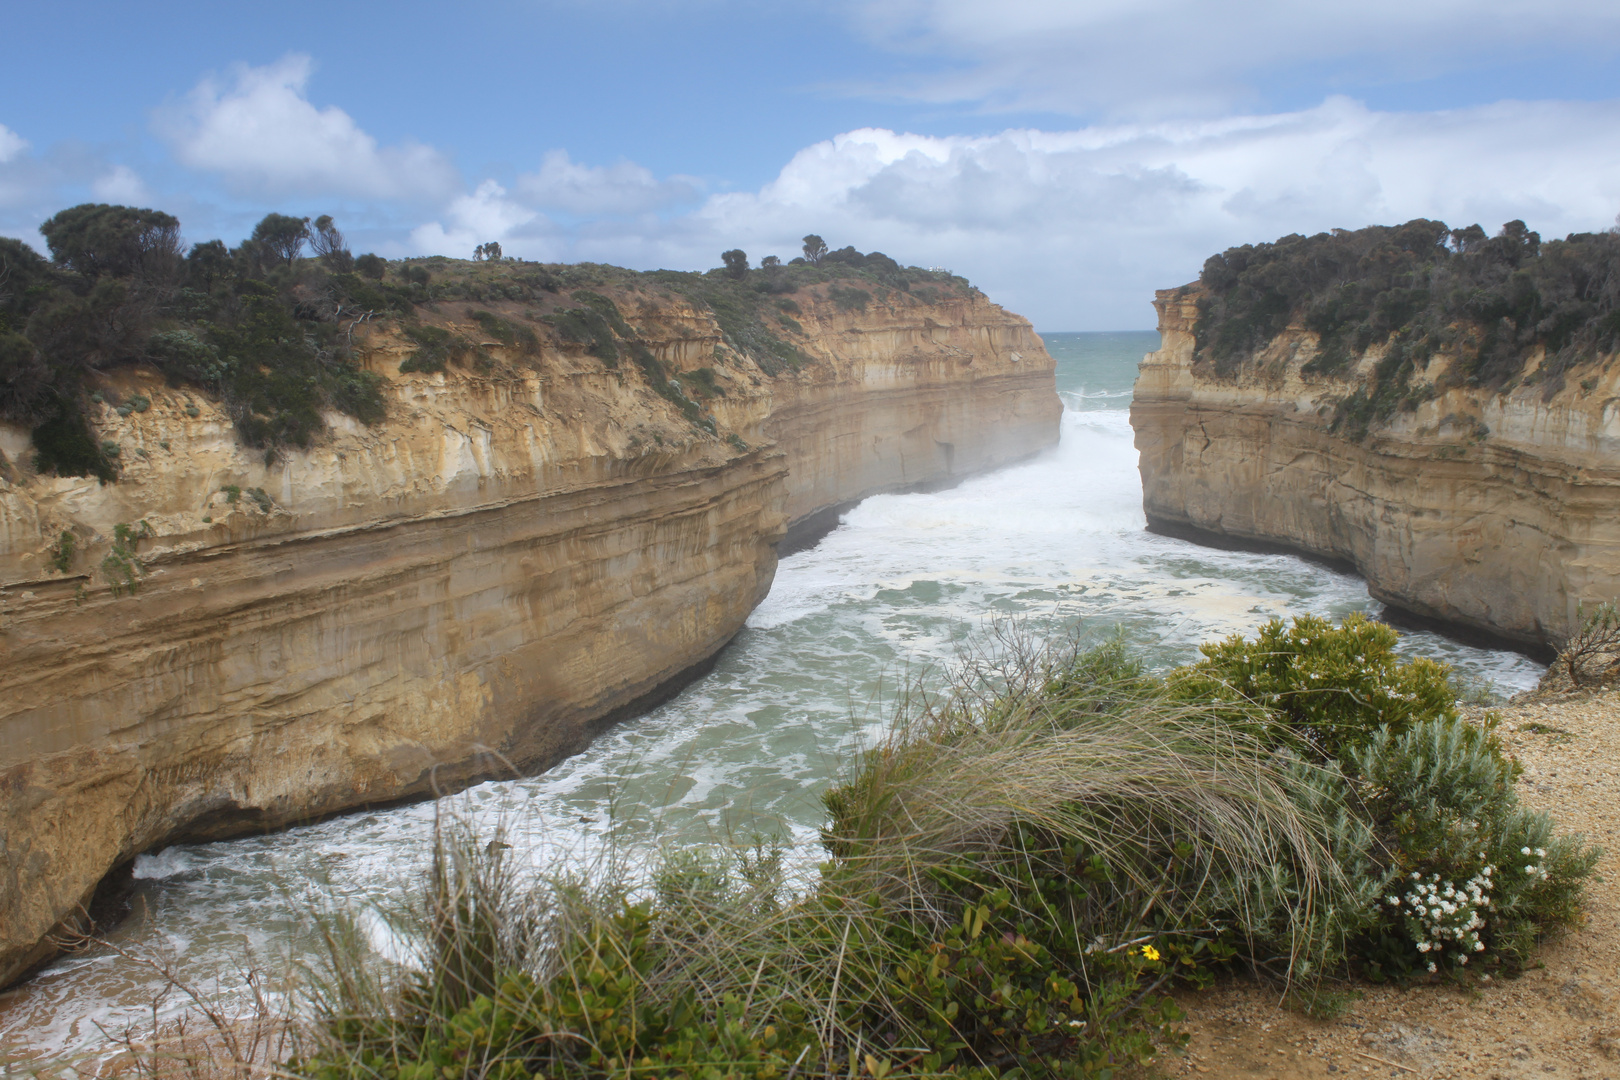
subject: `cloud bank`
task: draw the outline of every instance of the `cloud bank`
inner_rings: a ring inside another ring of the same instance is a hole
[[[703,268],[718,265],[719,251],[739,245],[753,256],[795,254],[802,234],[817,231],[833,244],[881,249],[907,263],[950,266],[1047,329],[1151,326],[1151,293],[1193,279],[1207,256],[1231,245],[1269,240],[1285,234],[1434,217],[1459,225],[1477,221],[1493,231],[1504,221],[1520,217],[1549,235],[1608,227],[1620,209],[1620,103],[1509,103],[1449,112],[1389,113],[1338,97],[1310,110],[1212,120],[1094,126],[1068,131],[1010,130],[983,137],[931,137],[874,129],[852,131],[803,149],[759,191],[712,195],[692,211],[662,218],[591,219],[565,230],[540,211],[522,185],[511,192],[486,188],[453,208],[451,229],[435,224],[412,233],[419,250],[466,256],[474,243],[498,238],[509,253],[538,258],[613,261],[641,267]]]

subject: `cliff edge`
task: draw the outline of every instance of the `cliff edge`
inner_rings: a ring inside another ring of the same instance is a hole
[[[406,276],[419,295],[392,318],[352,307],[331,318],[351,363],[375,384],[384,412],[369,423],[328,407],[309,445],[248,446],[242,409],[146,361],[115,364],[93,374],[84,417],[116,481],[38,471],[29,427],[0,423],[0,985],[51,955],[47,935],[135,855],[183,839],[217,838],[453,789],[489,776],[536,770],[579,748],[603,725],[653,700],[723,648],[770,586],[784,530],[821,510],[878,491],[938,483],[1013,461],[1056,443],[1059,412],[1051,359],[1029,325],[954,278],[924,289],[795,268],[797,286],[766,285],[745,310],[709,276],[418,260],[433,272]]]
[[[1576,236],[1544,246],[1518,222],[1490,241],[1478,227],[1454,231],[1431,221],[1394,228],[1288,239],[1215,257],[1198,283],[1156,294],[1163,347],[1142,361],[1131,411],[1149,526],[1208,540],[1273,543],[1353,564],[1376,599],[1406,611],[1508,640],[1544,656],[1571,634],[1580,606],[1620,595],[1620,370],[1613,369],[1618,318],[1609,267],[1620,267],[1620,236]]]

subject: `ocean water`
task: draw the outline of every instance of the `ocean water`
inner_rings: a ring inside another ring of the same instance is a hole
[[[671,843],[769,833],[811,850],[822,818],[819,796],[863,742],[881,730],[896,688],[949,662],[997,618],[1010,617],[1037,631],[1107,632],[1119,627],[1155,665],[1185,663],[1205,639],[1253,629],[1272,615],[1378,613],[1361,580],[1299,557],[1213,550],[1145,532],[1128,409],[1137,361],[1159,341],[1150,333],[1043,334],[1055,358],[1064,406],[1061,445],[1031,460],[938,492],[874,497],[853,508],[818,546],[783,559],[771,591],[709,674],[662,707],[607,732],[583,753],[538,777],[486,783],[454,798],[458,812],[503,825],[519,848],[538,863],[653,850]],[[386,908],[414,888],[432,834],[434,806],[418,804],[235,841],[172,848],[137,859],[135,914],[114,936],[124,948],[163,956],[196,987],[230,990],[245,963],[284,973],[313,953],[312,906],[342,902],[361,910]],[[102,948],[58,961],[25,987],[0,996],[0,1048],[34,1055],[90,1047],[108,1030],[149,1023],[159,983],[148,968]],[[1423,631],[1403,635],[1403,652],[1436,657],[1509,693],[1534,685],[1544,668],[1519,654],[1472,648]],[[394,948],[382,919],[369,919],[379,951]],[[184,1006],[173,992],[159,1006],[160,1015]]]

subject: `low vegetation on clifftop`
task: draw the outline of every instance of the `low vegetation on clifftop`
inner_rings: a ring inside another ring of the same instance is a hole
[[[672,855],[646,877],[531,879],[503,842],[446,830],[412,919],[413,962],[383,968],[345,933],[332,934],[332,965],[315,996],[316,1022],[292,1071],[319,1080],[462,1080],[537,1076],[814,1077],[829,1076],[1108,1077],[1177,1043],[1179,1011],[1166,992],[1239,967],[1279,981],[1305,1009],[1333,1010],[1348,979],[1485,979],[1521,969],[1541,935],[1574,922],[1597,852],[1516,801],[1514,765],[1491,730],[1460,720],[1447,668],[1395,658],[1391,629],[1353,616],[1341,626],[1305,617],[1204,647],[1200,662],[1158,677],[1117,642],[1064,655],[1015,639],[1008,653],[963,667],[945,693],[910,696],[895,727],[826,798],[825,863],[797,878],[771,846]]]
[[[1199,279],[1197,355],[1217,376],[1227,378],[1292,324],[1316,335],[1317,349],[1301,373],[1328,381],[1350,376],[1358,359],[1372,349],[1382,352],[1370,379],[1339,406],[1339,423],[1356,435],[1452,385],[1503,391],[1533,383],[1547,400],[1564,388],[1567,372],[1620,349],[1620,236],[1613,232],[1576,234],[1546,242],[1521,221],[1508,222],[1494,238],[1477,224],[1455,230],[1442,222],[1419,219],[1397,226],[1284,237],[1274,242],[1232,248],[1207,260]],[[1438,385],[1412,380],[1441,352],[1455,358]]]
[[[399,371],[432,373],[454,364],[490,371],[495,350],[512,357],[534,356],[542,346],[581,349],[611,368],[626,360],[695,424],[704,425],[702,399],[716,393],[712,373],[676,383],[608,294],[616,289],[680,297],[714,314],[728,349],[751,356],[768,376],[791,370],[806,361],[796,293],[817,288],[840,310],[861,311],[873,303],[934,304],[969,292],[971,285],[947,272],[903,267],[882,253],[827,249],[818,237],[806,237],[805,256],[750,268],[744,252],[727,252],[725,268],[703,273],[622,270],[611,266],[538,264],[503,257],[498,244],[479,245],[472,261],[434,257],[389,261],[372,254],[353,255],[330,216],[310,220],[272,213],[235,249],[214,239],[183,248],[178,219],[156,210],[86,203],[60,212],[40,227],[52,257],[48,260],[20,241],[0,237],[0,419],[29,427],[39,472],[117,479],[118,453],[96,436],[90,418],[96,373],[127,364],[151,364],[175,387],[186,387],[224,403],[241,442],[273,456],[283,447],[307,447],[325,431],[322,410],[332,409],[373,425],[385,416],[382,376],[359,361],[355,337],[386,325],[416,346]],[[478,327],[470,336],[440,326],[446,314]]]

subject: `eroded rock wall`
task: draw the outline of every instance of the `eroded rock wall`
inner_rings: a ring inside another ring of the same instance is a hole
[[[1361,435],[1333,428],[1338,403],[1363,383],[1383,353],[1371,349],[1344,379],[1307,378],[1300,369],[1315,355],[1316,336],[1297,326],[1280,335],[1234,374],[1219,377],[1195,361],[1193,332],[1199,293],[1191,286],[1157,294],[1163,347],[1142,361],[1131,412],[1149,524],[1170,530],[1188,528],[1236,540],[1273,542],[1354,564],[1376,599],[1416,614],[1495,635],[1542,654],[1568,636],[1580,604],[1620,596],[1620,370],[1608,371],[1600,356],[1570,375],[1564,388],[1549,398],[1533,380],[1503,392],[1457,385],[1446,377],[1452,358],[1437,354],[1415,378],[1433,396]]]
[[[948,480],[1028,455],[1057,441],[1053,363],[1025,321],[974,295],[931,305],[901,302],[850,313],[814,294],[800,294],[807,364],[769,377],[751,358],[724,349],[713,317],[674,298],[639,292],[617,298],[654,353],[675,372],[712,366],[719,394],[705,402],[716,433],[695,427],[630,364],[612,368],[578,349],[548,346],[527,357],[502,354],[489,370],[399,375],[409,343],[380,329],[361,342],[368,366],[385,376],[390,418],[372,429],[333,414],[328,441],[270,459],[239,444],[220,405],[133,368],[108,378],[96,434],[120,446],[118,483],[33,475],[24,431],[0,428],[0,435],[0,848],[0,984],[50,953],[42,940],[117,864],[180,838],[220,837],[455,788],[480,777],[545,767],[721,649],[768,590],[787,524],[872,491]],[[121,551],[134,553],[137,591],[118,588]],[[52,568],[64,531],[76,538],[68,571]],[[152,403],[144,412],[111,408],[138,394]],[[452,328],[461,314],[453,305],[437,317]],[[117,546],[119,523],[137,538]]]

